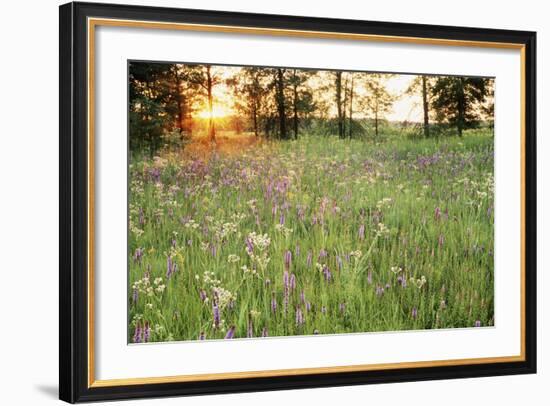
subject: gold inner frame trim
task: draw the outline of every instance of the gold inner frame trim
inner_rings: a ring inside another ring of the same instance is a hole
[[[89,18],[87,30],[88,52],[87,70],[88,90],[88,272],[87,276],[88,288],[88,388],[134,385],[170,383],[232,379],[257,378],[336,373],[388,370],[403,368],[416,368],[521,362],[526,360],[525,289],[525,139],[526,134],[525,111],[526,98],[525,93],[525,44],[428,38],[347,33],[216,25],[159,22],[130,20]],[[271,370],[180,375],[170,376],[95,380],[95,341],[94,328],[95,324],[94,311],[95,304],[94,251],[95,232],[94,228],[95,164],[95,29],[98,26],[122,27],[205,32],[230,33],[237,34],[347,40],[441,46],[452,46],[520,50],[520,84],[521,88],[520,115],[521,214],[520,293],[520,354],[511,356],[389,363]]]

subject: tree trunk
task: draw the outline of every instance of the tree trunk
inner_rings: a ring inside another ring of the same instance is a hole
[[[458,100],[458,115],[457,124],[458,136],[462,138],[464,125],[465,107],[464,80],[461,76],[459,79]]]
[[[351,79],[350,94],[350,98],[349,117],[349,138],[352,138],[352,123],[353,105],[354,85],[354,77],[352,72],[351,74]]]
[[[208,107],[209,111],[208,132],[208,136],[211,143],[216,143],[215,130],[214,120],[213,113],[213,99],[212,92],[213,82],[211,72],[211,66],[207,65],[206,69],[207,77],[207,87]]]
[[[257,138],[258,136],[258,129],[257,110],[257,105],[256,101],[254,101],[253,108],[253,119],[254,133]]]
[[[375,137],[378,138],[378,112],[376,109],[375,114]]]
[[[347,111],[348,95],[348,80],[347,75],[343,85],[344,91],[343,103],[342,108],[342,128],[343,126],[342,133],[342,138],[345,138],[347,132],[346,129],[346,115]]]
[[[297,139],[298,137],[298,109],[297,105],[298,101],[297,88],[296,74],[296,70],[294,70],[293,73],[293,118],[294,134],[294,138]]]
[[[421,80],[422,78],[422,94],[423,102],[424,124],[424,135],[427,139],[429,136],[429,108],[427,90],[427,85],[426,76],[422,75]]]
[[[335,82],[336,92],[336,102],[338,118],[338,134],[341,139],[343,137],[342,106],[342,98],[341,100],[342,92],[342,72],[336,72]]]
[[[284,72],[280,67],[277,71],[277,101],[279,121],[279,134],[280,138],[285,139],[287,138],[286,124],[285,103],[283,75],[284,75]]]

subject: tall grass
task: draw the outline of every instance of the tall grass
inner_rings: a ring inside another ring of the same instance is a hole
[[[384,142],[343,140],[333,137],[303,136],[297,141],[265,142],[228,137],[214,150],[196,143],[182,152],[166,152],[154,159],[134,156],[130,164],[129,225],[129,342],[276,336],[484,326],[493,325],[493,138],[480,131],[461,137],[416,140],[389,136]]]

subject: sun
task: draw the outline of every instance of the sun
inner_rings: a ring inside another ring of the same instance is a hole
[[[213,118],[222,118],[231,115],[231,111],[226,107],[223,105],[217,104],[213,106],[213,109],[212,114]],[[197,116],[204,119],[208,119],[210,117],[210,113],[208,109],[207,108],[200,110],[197,114]]]

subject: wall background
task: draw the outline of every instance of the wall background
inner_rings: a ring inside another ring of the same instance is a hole
[[[0,191],[0,375],[2,404],[10,405],[27,404],[36,405],[60,403],[57,399],[58,281],[58,6],[61,2],[55,0],[27,1],[4,3],[0,17]],[[517,404],[525,402],[542,405],[548,396],[544,386],[550,379],[550,357],[544,345],[550,333],[542,321],[550,305],[542,293],[550,289],[549,280],[543,275],[544,237],[550,225],[542,209],[548,193],[548,185],[544,188],[544,175],[550,168],[544,157],[550,153],[550,144],[545,136],[549,127],[544,115],[549,107],[546,97],[550,92],[548,77],[550,24],[544,2],[529,0],[520,2],[463,0],[446,4],[436,0],[369,2],[342,0],[334,2],[279,0],[275,2],[206,0],[109,1],[105,2],[267,13],[496,28],[533,30],[538,32],[538,220],[539,373],[535,375],[334,388],[156,400],[128,401],[124,405],[174,404],[213,405],[222,402],[226,405],[326,404],[405,403],[412,405]]]

